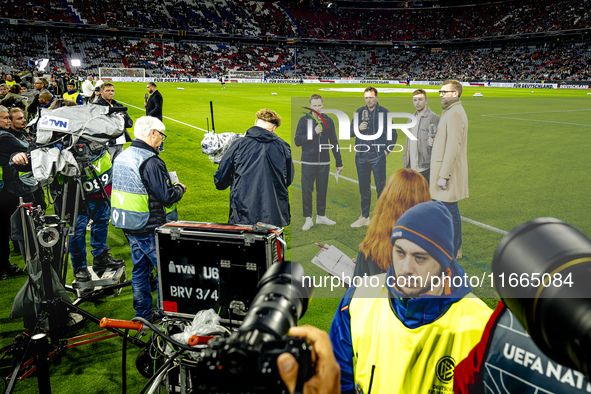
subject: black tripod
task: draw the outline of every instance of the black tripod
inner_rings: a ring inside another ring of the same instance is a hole
[[[61,200],[61,207],[60,211],[64,217],[70,216],[72,223],[67,232],[64,236],[68,238],[75,234],[77,225],[80,202],[84,204],[85,211],[89,217],[89,223],[92,223],[101,204],[109,204],[109,197],[105,189],[102,181],[99,177],[88,153],[89,147],[84,143],[78,143],[72,146],[71,151],[79,166],[80,174],[86,175],[86,178],[92,180],[89,184],[99,191],[99,202],[91,213],[85,195],[81,176],[76,176],[69,179],[65,179],[62,190],[58,195]],[[65,283],[67,275],[68,259],[70,242],[63,242],[63,248],[60,252],[60,270],[57,272],[62,272],[62,283]],[[74,204],[73,210],[68,213],[68,205],[70,189],[71,185],[75,185],[74,196],[73,200]],[[90,290],[91,293],[86,292],[80,299],[86,299],[92,296],[92,287],[83,286],[84,290]],[[75,291],[70,285],[65,288],[70,291]]]
[[[63,353],[69,348],[118,336],[125,337],[125,332],[115,328],[109,328],[100,332],[79,337],[82,341],[73,343],[69,340],[62,339],[68,328],[68,318],[71,313],[76,313],[99,325],[100,319],[73,304],[65,291],[65,282],[68,264],[69,244],[69,237],[75,233],[80,199],[85,203],[81,175],[72,177],[73,182],[64,182],[62,193],[61,218],[57,215],[45,215],[41,208],[26,204],[20,199],[19,210],[24,232],[24,245],[25,257],[29,273],[28,285],[40,301],[35,305],[37,312],[36,319],[25,318],[25,326],[28,330],[27,334],[17,337],[10,350],[16,361],[12,376],[5,393],[10,394],[13,390],[20,371],[35,363],[35,367],[25,372],[21,378],[29,376],[35,369],[38,373],[39,393],[51,393],[47,360],[51,358],[59,365]],[[73,147],[80,169],[79,174],[86,174],[88,178],[98,179],[97,173],[88,156],[87,147],[81,143]],[[76,184],[74,204],[71,220],[67,220],[66,210],[69,187]],[[130,281],[116,285],[103,287],[102,291],[113,290],[130,285]],[[128,338],[136,346],[144,348],[145,344],[137,337]],[[108,200],[108,196],[101,182],[98,181],[105,204]],[[41,280],[37,281],[33,280],[32,275],[35,270],[41,273]],[[99,338],[87,339],[88,337],[107,334]],[[92,294],[82,300],[86,300],[99,294]],[[51,344],[46,338],[49,333]],[[96,208],[90,217],[96,215]]]

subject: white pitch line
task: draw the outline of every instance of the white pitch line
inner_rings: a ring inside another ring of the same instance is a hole
[[[164,116],[162,117],[173,121],[187,126],[192,128],[200,130],[206,132],[208,132],[209,131],[192,125],[191,125],[177,120],[166,116]],[[145,108],[141,108],[124,102],[119,101],[119,103],[126,105],[126,106],[135,108],[141,110],[145,110]]]
[[[465,217],[461,217],[463,221],[465,221],[497,233],[505,235],[509,232],[485,224]],[[207,130],[202,129],[192,125],[187,124],[171,118],[163,116],[163,117],[171,120],[188,126],[193,128],[207,132]],[[339,174],[339,179],[343,179],[357,184],[359,183],[357,180],[340,175]],[[142,108],[131,105],[120,101],[123,104],[131,107],[136,108],[141,110]],[[293,160],[293,162],[301,165],[300,161]],[[330,172],[330,175],[336,176],[336,173]],[[376,190],[376,186],[371,186],[371,189]]]
[[[461,216],[462,220],[475,225],[489,230],[503,235],[507,235],[508,233],[507,231],[499,229],[495,227],[476,221],[472,219]]]
[[[504,235],[508,234],[508,232],[486,224],[477,221],[472,219],[461,216],[461,219],[464,221],[494,232]],[[359,183],[357,180],[346,177],[339,175],[339,179],[344,179],[357,184]],[[300,161],[293,160],[293,162],[301,165]],[[376,186],[371,186],[372,190],[376,190]],[[335,173],[331,172],[328,173],[331,175],[336,175]]]
[[[517,118],[509,117],[498,116],[488,115],[482,115],[480,116],[506,119],[517,120],[528,121],[537,122],[552,123],[557,124],[572,125],[588,127],[591,127],[591,125],[587,124],[579,124],[564,122],[548,121],[544,120],[528,119]]]

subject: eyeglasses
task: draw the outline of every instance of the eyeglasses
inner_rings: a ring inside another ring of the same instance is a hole
[[[42,84],[42,82],[36,82],[33,84],[37,85],[38,84]]]
[[[158,130],[154,129],[154,130],[160,134],[161,134],[162,138],[162,142],[163,142],[167,139],[167,135],[164,133]]]
[[[452,93],[456,91],[450,91],[440,90],[439,93],[441,95],[443,94],[444,95],[448,93]]]

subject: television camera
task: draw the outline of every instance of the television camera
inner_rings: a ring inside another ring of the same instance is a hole
[[[552,218],[538,218],[517,227],[504,237],[496,249],[492,264],[496,289],[503,301],[530,335],[538,347],[550,358],[568,367],[582,372],[590,381],[591,373],[591,293],[589,289],[589,280],[591,276],[591,239],[578,229],[560,220]]]
[[[154,331],[149,344],[138,356],[136,364],[141,373],[150,378],[141,392],[154,392],[159,386],[165,386],[168,393],[180,392],[207,393],[217,392],[230,393],[288,393],[279,375],[276,362],[278,356],[285,352],[291,353],[299,363],[297,390],[301,390],[304,384],[314,373],[310,346],[304,339],[286,336],[290,327],[295,326],[306,311],[313,289],[304,285],[304,270],[297,262],[281,261],[272,265],[265,273],[257,285],[257,293],[241,325],[234,332],[222,327],[223,334],[219,335],[219,326],[210,323],[211,332],[201,331],[199,336],[192,335],[187,342],[181,343],[167,333],[178,332],[185,326],[181,321],[163,319],[163,330],[141,318],[134,318],[131,323],[106,319],[101,320],[101,326],[142,330],[144,325]],[[152,374],[155,365],[160,367]]]
[[[35,353],[39,353],[39,346],[35,339],[41,331],[49,331],[54,356],[57,363],[68,346],[61,339],[70,325],[85,318],[98,323],[100,319],[75,306],[92,295],[81,288],[68,288],[79,296],[75,302],[71,301],[66,291],[65,281],[67,272],[69,237],[75,233],[80,203],[84,203],[83,180],[85,176],[99,179],[93,164],[93,153],[106,150],[105,143],[124,133],[124,118],[116,113],[127,109],[93,106],[62,107],[54,110],[44,109],[36,119],[36,142],[29,156],[35,187],[54,186],[52,196],[61,198],[61,204],[54,199],[56,215],[46,215],[43,209],[20,199],[19,214],[12,217],[20,221],[23,243],[21,249],[25,258],[29,277],[15,298],[10,316],[11,320],[22,317],[28,331],[26,335],[16,340],[9,352],[15,357],[15,369],[6,391],[12,392],[16,379],[20,374],[27,375],[31,371],[25,371],[27,364],[26,359]],[[119,279],[111,286],[104,286],[97,292],[93,292],[92,296],[117,291],[130,283],[119,283]],[[48,382],[48,373],[37,368],[39,376],[47,376],[47,382],[39,383],[40,387]],[[108,197],[100,180],[98,186],[106,202]],[[130,342],[143,347],[142,341],[132,338]],[[125,335],[121,330],[111,329],[117,335]],[[54,181],[61,178],[60,186],[56,188]],[[69,189],[70,185],[75,185],[74,194]],[[70,200],[74,201],[73,207],[66,204]]]

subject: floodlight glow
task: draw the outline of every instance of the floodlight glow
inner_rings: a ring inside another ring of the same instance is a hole
[[[81,61],[78,59],[72,59],[71,61],[71,65],[75,67],[79,67],[81,65]]]

